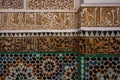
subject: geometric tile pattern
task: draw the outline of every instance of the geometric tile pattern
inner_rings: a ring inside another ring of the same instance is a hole
[[[77,53],[73,52],[53,52],[55,53],[49,52],[26,52],[0,52],[0,80],[78,80],[77,78],[78,62]]]
[[[120,25],[120,13],[119,15],[120,11],[120,7],[114,6],[115,7],[111,6],[113,7],[80,7],[80,12],[79,13],[81,18],[80,19],[81,26],[86,27],[119,27]]]
[[[81,79],[79,80],[119,80],[120,78],[120,55],[116,55],[110,54],[109,55],[103,54],[98,54],[96,55],[81,55],[80,58],[80,71],[81,69],[80,73],[81,71],[80,75],[81,73],[80,77]]]
[[[24,0],[0,0],[0,9],[23,9],[24,4]],[[17,5],[16,6],[16,4],[17,4]]]
[[[60,30],[65,29],[77,29],[78,27],[78,23],[76,22],[78,22],[77,18],[78,16],[76,12],[61,12],[63,13],[59,12],[0,12],[0,30],[48,30],[53,29],[51,30],[58,29]]]
[[[69,9],[73,10],[74,8],[74,1],[76,0],[58,0],[60,1],[52,0],[53,1],[49,0],[28,0],[28,4],[27,8],[30,9],[34,9],[47,10],[57,10],[55,9],[62,10],[71,10]]]

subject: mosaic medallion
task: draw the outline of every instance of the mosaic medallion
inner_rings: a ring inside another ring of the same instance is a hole
[[[104,55],[106,54],[101,55],[97,54],[99,55],[87,55],[83,56],[80,58],[81,62],[80,68],[81,66],[81,80],[120,80],[120,55]]]
[[[55,75],[59,74],[60,70],[60,65],[59,58],[46,56],[45,57],[41,59],[40,64],[40,71],[42,72],[41,75],[44,76],[50,76],[48,77],[53,76],[57,76]]]
[[[40,52],[8,52],[0,52],[0,80],[77,80],[77,70],[78,64],[77,53],[71,52],[53,52],[55,53],[47,52],[44,53]]]
[[[37,80],[37,77],[34,76],[33,71],[33,67],[28,67],[23,65],[23,63],[18,63],[20,64],[16,67],[10,67],[9,69],[10,73],[8,77],[5,78],[5,80]]]

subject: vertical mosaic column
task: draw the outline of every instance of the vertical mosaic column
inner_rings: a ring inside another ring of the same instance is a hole
[[[80,71],[79,80],[84,80],[85,78],[85,61],[84,57],[80,55],[80,63],[79,61],[80,65],[79,69],[80,67]]]

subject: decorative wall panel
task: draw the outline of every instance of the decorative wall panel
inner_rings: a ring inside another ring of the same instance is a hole
[[[53,37],[47,36],[49,37],[17,37],[19,38],[14,37],[14,38],[12,37],[0,38],[0,53],[1,51],[8,52],[12,52],[16,51],[23,52],[36,51],[38,52],[39,50],[39,52],[43,51],[47,52],[45,51],[53,51],[51,52],[56,51],[77,51],[77,39],[74,37]]]
[[[28,33],[1,33],[0,36],[0,51],[8,52],[21,51],[19,52],[25,51],[23,52],[35,51],[39,52],[50,51],[54,52],[57,51],[77,51],[82,54],[86,54],[84,53],[90,54],[111,53],[118,54],[120,51],[120,31],[82,31],[80,32],[48,32]]]
[[[113,54],[118,53],[120,52],[120,39],[119,41],[120,37],[93,37],[95,38],[92,37],[88,37],[86,38],[85,39],[86,45],[85,43],[86,49],[86,53],[93,53],[91,54],[95,53],[94,54],[98,53],[96,54],[101,53],[106,53],[104,54],[109,53],[115,53]]]
[[[49,0],[26,0],[28,1],[28,5],[27,8],[30,9],[38,9],[45,10],[43,9],[48,10],[57,10],[55,9],[62,10],[73,10],[74,8],[74,1],[76,0],[51,0],[53,1]]]
[[[119,20],[120,16],[120,13],[119,15],[120,11],[120,7],[81,7],[80,10],[81,17],[80,22],[81,20],[81,26],[86,27],[119,27],[120,25],[120,18]]]
[[[24,0],[0,0],[0,9],[23,9],[24,5]]]
[[[78,61],[77,53],[73,52],[58,52],[54,53],[48,52],[27,52],[29,53],[21,52],[10,52],[4,53],[6,52],[0,52],[0,80],[68,80],[77,80]]]
[[[81,55],[80,58],[80,69],[81,71],[80,70],[81,77],[80,75],[81,79],[79,80],[119,80],[120,78],[120,55],[114,55],[108,54],[110,55],[101,54],[97,54],[95,55]]]
[[[71,12],[61,12],[63,13],[59,12],[12,12],[14,13],[10,12],[1,12],[0,15],[0,30],[39,30],[44,29],[44,30],[48,29],[46,30],[53,29],[61,30],[64,29],[77,29],[78,27],[78,17],[77,13]]]
[[[110,53],[114,54],[118,54],[120,51],[120,31],[81,31],[81,32],[77,34],[80,36],[79,41],[79,49],[78,51],[83,54],[87,53],[88,54],[96,54],[100,53],[98,54],[104,54],[102,53],[106,54],[106,53],[110,54],[108,53],[112,54]]]

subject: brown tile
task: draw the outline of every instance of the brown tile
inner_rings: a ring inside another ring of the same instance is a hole
[[[103,37],[97,37],[99,38],[95,38],[94,43],[95,41],[95,53],[108,53],[108,42],[109,38]]]
[[[22,46],[22,50],[25,51],[34,51],[35,49],[35,38],[33,37],[24,37],[26,38],[22,38],[22,44],[21,42]]]
[[[74,42],[75,39],[72,38],[74,37],[52,37],[50,41],[50,51],[76,51],[75,47],[76,49],[75,45],[76,46],[75,40]]]
[[[95,51],[94,47],[95,48],[94,44],[95,46],[94,38],[86,38],[86,53],[90,53],[94,54],[94,49]]]
[[[36,41],[36,46],[35,44],[36,48],[35,50],[38,51],[49,51],[50,49],[50,37],[40,37],[38,38],[37,36]]]
[[[21,51],[19,52],[25,51],[26,52],[31,51],[35,51],[35,46],[36,48],[35,41],[36,39],[33,37],[23,37],[21,38],[17,37],[19,38],[13,38],[15,39],[15,43],[14,47],[15,45],[14,51]]]
[[[15,38],[15,50],[18,51],[22,51],[24,46],[22,46],[23,42],[23,38]]]
[[[78,48],[79,50],[78,49],[79,53],[82,53],[80,54],[85,53],[86,53],[86,44],[87,46],[86,42],[86,38],[84,37],[80,37],[79,40]]]
[[[6,52],[10,51],[14,51],[15,48],[14,43],[14,39],[12,38],[1,38],[0,41],[0,51],[8,51]]]
[[[111,37],[109,41],[109,53],[119,53],[120,51],[120,38],[118,37]]]

